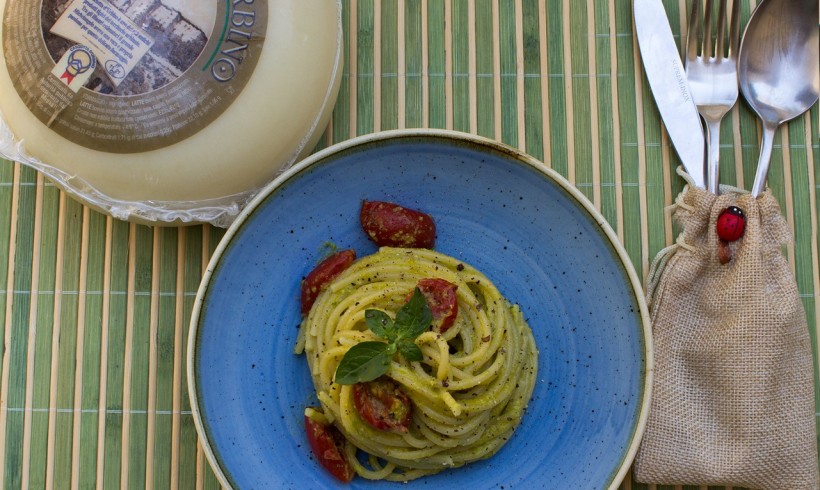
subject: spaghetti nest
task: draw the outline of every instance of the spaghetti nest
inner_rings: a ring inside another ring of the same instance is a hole
[[[508,303],[488,278],[467,264],[433,250],[384,247],[374,254],[358,260],[338,277],[321,293],[301,325],[296,351],[305,352],[319,400],[327,417],[347,439],[345,451],[356,472],[364,478],[405,481],[492,456],[503,446],[521,420],[535,383],[537,367],[537,352],[531,331],[518,307]],[[419,280],[425,278],[440,278],[457,285],[458,314],[452,327],[441,333],[431,329],[414,339],[424,355],[421,362],[409,362],[398,355],[393,358],[387,373],[409,397],[413,406],[413,417],[408,431],[402,434],[378,430],[363,421],[354,404],[352,386],[334,384],[334,373],[347,350],[357,343],[380,340],[365,326],[365,309],[379,309],[391,316],[404,304]],[[359,449],[370,456],[361,460],[355,457]]]

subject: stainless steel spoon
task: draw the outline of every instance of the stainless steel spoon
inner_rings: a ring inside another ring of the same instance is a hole
[[[756,112],[762,124],[763,131],[759,162],[751,195],[757,197],[764,189],[776,130],[783,123],[800,115],[807,110],[817,101],[820,90],[820,58],[818,51],[818,0],[761,0],[746,27],[739,52],[738,73],[740,89],[749,106]]]

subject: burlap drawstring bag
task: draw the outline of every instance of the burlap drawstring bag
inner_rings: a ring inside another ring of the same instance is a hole
[[[818,490],[818,463],[813,382],[813,363],[808,325],[794,277],[780,249],[791,237],[775,198],[767,191],[756,199],[735,189],[724,188],[720,197],[689,185],[676,200],[674,217],[683,227],[676,244],[662,251],[653,263],[647,288],[653,330],[655,367],[652,400],[646,429],[634,466],[634,477],[637,482],[674,485],[711,485],[740,486],[755,489]],[[733,204],[741,208],[746,214],[746,231],[741,239],[728,245],[731,261],[721,265],[716,223],[720,211]]]

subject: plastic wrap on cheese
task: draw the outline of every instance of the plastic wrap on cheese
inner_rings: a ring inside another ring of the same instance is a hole
[[[160,224],[206,222],[226,227],[258,190],[312,149],[327,124],[338,90],[342,61],[341,6],[338,0],[0,0],[0,156],[34,167],[82,202],[121,219]]]

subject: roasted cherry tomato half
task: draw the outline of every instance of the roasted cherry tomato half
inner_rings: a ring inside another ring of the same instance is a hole
[[[301,311],[302,315],[307,315],[321,290],[354,262],[356,258],[356,254],[354,250],[343,250],[334,254],[320,262],[305,278],[301,284]]]
[[[343,449],[345,442],[344,437],[336,427],[328,423],[324,415],[317,409],[313,407],[306,407],[304,417],[304,423],[308,441],[314,455],[322,466],[335,477],[345,483],[350,482],[356,474],[347,459]]]
[[[433,219],[427,214],[392,203],[380,201],[363,201],[360,213],[361,226],[370,239],[379,246],[384,246],[414,248],[433,248],[435,242],[436,228]]]
[[[355,406],[362,419],[374,428],[381,430],[402,433],[407,432],[412,416],[412,404],[409,398],[395,382],[385,375],[373,381],[354,384],[352,388]]]
[[[443,333],[453,325],[458,312],[457,296],[456,295],[457,286],[443,279],[437,278],[426,278],[420,280],[417,285],[425,298],[433,316],[433,324],[438,327],[439,331]]]

